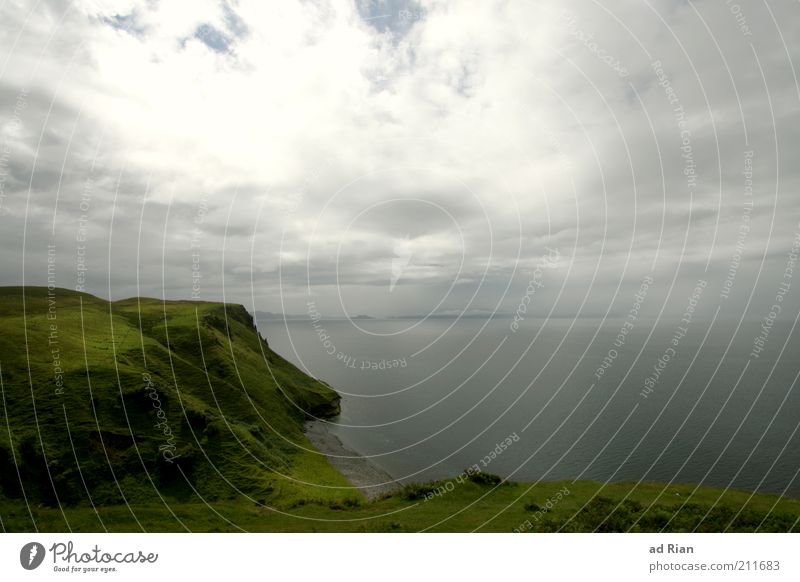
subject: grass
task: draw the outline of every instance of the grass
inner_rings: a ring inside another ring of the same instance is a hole
[[[337,499],[341,490],[303,484],[312,476],[314,483],[332,487],[350,486],[318,453],[303,451],[311,448],[301,429],[307,414],[329,414],[337,410],[339,397],[330,387],[307,376],[272,351],[254,328],[249,314],[240,306],[198,302],[166,302],[150,299],[134,299],[110,303],[91,296],[59,289],[55,291],[55,312],[49,312],[46,289],[26,287],[24,313],[22,288],[1,288],[0,293],[0,371],[2,375],[2,410],[0,414],[0,490],[5,498],[23,498],[18,471],[27,496],[45,506],[92,504],[103,506],[169,497],[174,500],[195,499],[199,493],[208,502],[243,495],[281,506],[300,498]],[[56,385],[56,374],[63,376],[63,388]]]
[[[254,328],[252,318],[242,306],[217,303],[132,299],[110,303],[90,295],[59,289],[50,297],[46,288],[0,287],[0,527],[4,531],[345,531],[352,532],[479,531],[798,531],[799,499],[686,485],[578,482],[506,483],[489,474],[467,479],[414,485],[377,501],[368,503],[310,444],[301,430],[306,417],[337,414],[339,397],[328,385],[309,377],[274,352]]]
[[[30,513],[24,505],[0,505],[6,531],[32,531],[34,520],[37,529],[44,532],[81,531],[154,531],[165,532],[198,531],[303,532],[448,532],[459,531],[502,532],[642,532],[647,531],[698,532],[780,532],[799,531],[800,501],[772,495],[720,490],[701,486],[692,496],[693,485],[664,485],[656,483],[617,483],[606,485],[589,481],[530,483],[511,482],[494,488],[466,481],[448,493],[428,501],[414,496],[416,486],[372,503],[351,496],[339,501],[323,501],[317,498],[296,503],[279,511],[239,499],[209,503],[179,502],[166,505],[152,502],[100,507],[96,512],[90,507],[69,507],[62,512],[55,508],[33,507]],[[548,501],[556,499],[565,488],[570,491],[548,509]],[[437,483],[424,486],[435,488]]]

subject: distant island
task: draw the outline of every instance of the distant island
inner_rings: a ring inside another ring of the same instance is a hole
[[[397,320],[410,320],[433,319],[490,319],[488,318],[504,319],[512,317],[512,314],[507,313],[475,312],[468,312],[458,313],[446,312],[444,313],[416,314],[409,314],[390,316],[386,319]]]
[[[278,320],[296,320],[307,319],[307,316],[302,314],[294,314],[276,313],[265,311],[254,311],[255,321]]]
[[[307,320],[310,318],[305,314],[293,314],[277,313],[265,311],[255,311],[254,315],[256,321],[289,320]],[[348,319],[361,320],[376,319],[373,317],[368,315],[360,314]],[[332,320],[345,320],[349,318],[342,316],[335,316],[333,317],[324,317],[321,319]]]

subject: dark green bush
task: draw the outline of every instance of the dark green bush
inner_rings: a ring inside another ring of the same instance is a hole
[[[495,486],[501,484],[503,481],[501,477],[497,475],[489,473],[483,472],[475,473],[469,475],[469,480],[477,484],[487,486]]]

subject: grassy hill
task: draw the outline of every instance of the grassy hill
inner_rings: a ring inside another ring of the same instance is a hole
[[[723,531],[798,531],[799,500],[685,485],[572,483],[501,483],[490,475],[413,486],[375,502],[367,502],[309,443],[302,432],[305,419],[337,414],[340,398],[328,385],[309,377],[269,349],[243,306],[218,303],[135,299],[112,302],[62,289],[0,287],[0,526],[3,531],[537,531]]]
[[[0,374],[2,381],[2,410],[0,414],[0,489],[4,497],[24,499],[47,506],[93,504],[99,506],[144,502],[163,505],[160,499],[215,501],[246,496],[266,504],[286,505],[299,498],[338,498],[343,490],[305,485],[311,482],[337,488],[350,486],[319,454],[302,450],[310,447],[301,430],[306,414],[326,416],[338,412],[338,395],[326,385],[308,377],[272,351],[255,330],[251,317],[242,306],[197,302],[163,302],[151,299],[134,299],[110,303],[89,295],[58,289],[51,298],[45,288],[26,288],[23,301],[22,288],[1,288],[0,293]]]

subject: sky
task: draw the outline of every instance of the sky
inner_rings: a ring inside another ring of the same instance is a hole
[[[49,283],[113,299],[137,296],[231,301],[255,310],[303,314],[312,308],[324,316],[503,313],[563,317],[625,316],[645,281],[650,281],[644,315],[680,318],[698,282],[704,283],[703,316],[766,317],[786,276],[800,229],[800,84],[800,5],[793,0],[733,3],[721,0],[507,1],[284,0],[11,2],[0,6],[0,285],[45,285]]]

